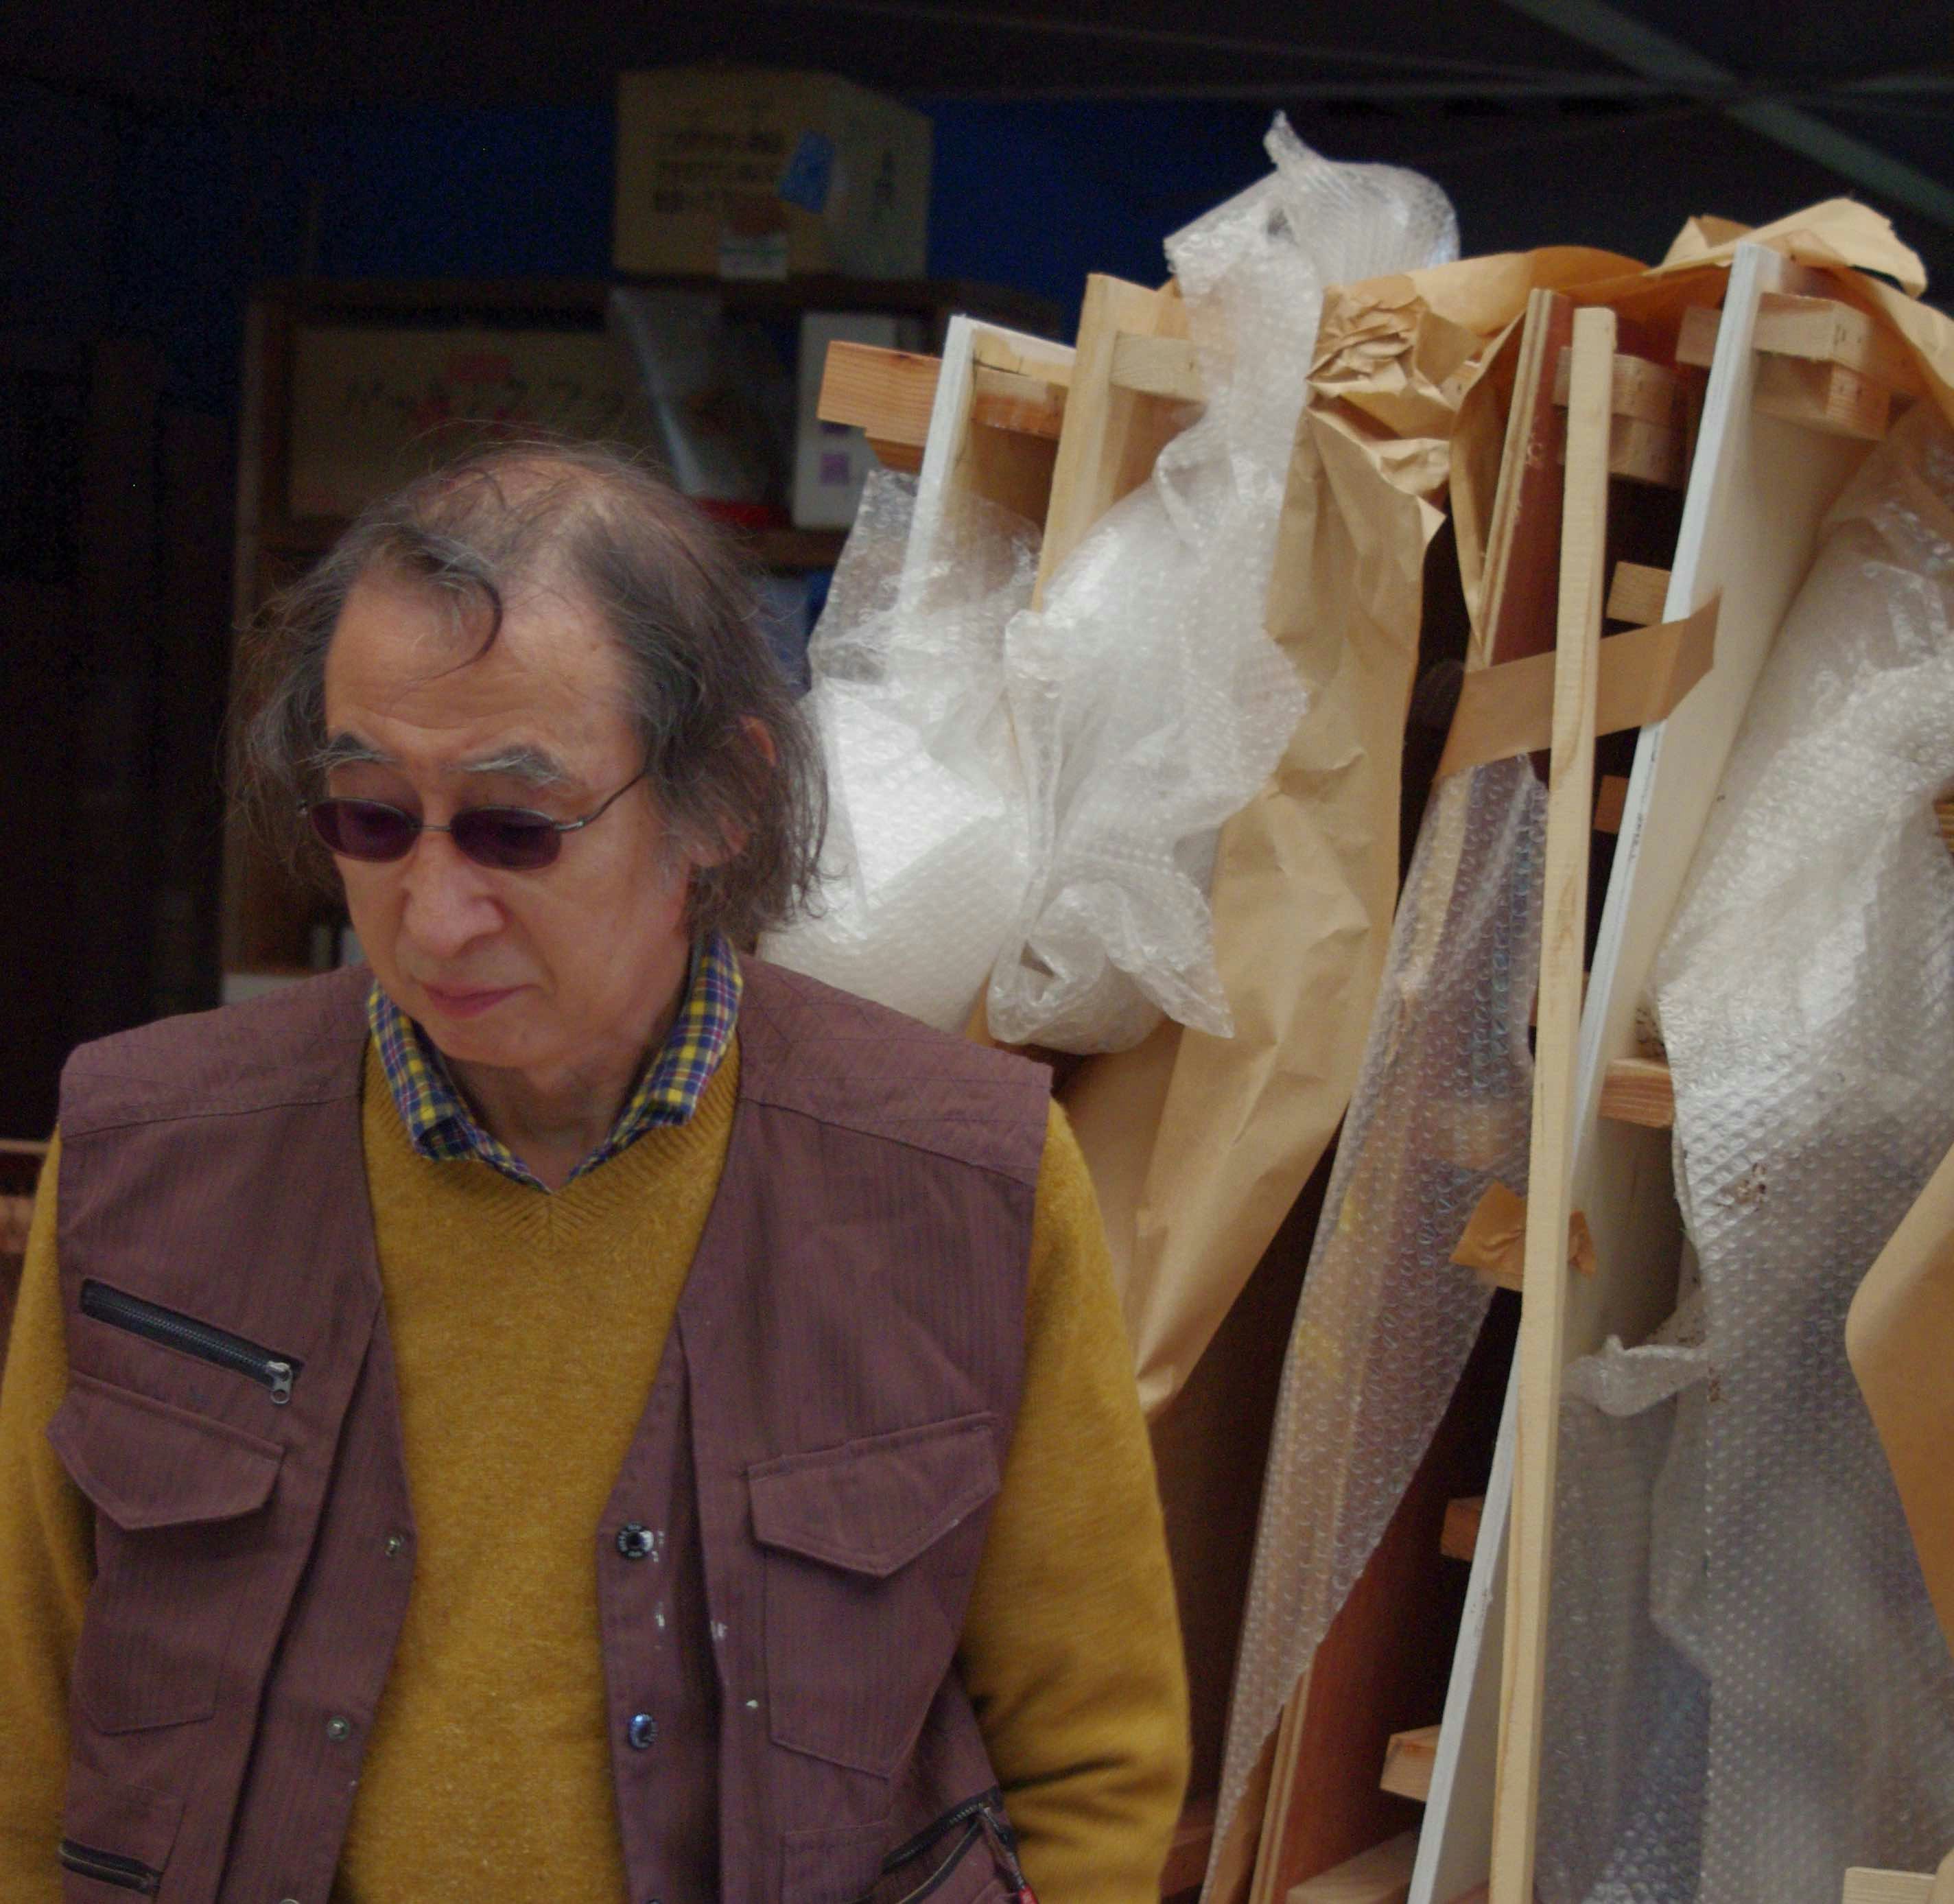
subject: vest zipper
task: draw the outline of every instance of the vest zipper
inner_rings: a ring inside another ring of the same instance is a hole
[[[171,1309],[126,1293],[91,1279],[83,1283],[80,1304],[83,1314],[245,1376],[265,1387],[274,1404],[288,1404],[301,1364],[241,1337]]]
[[[162,1872],[137,1860],[82,1846],[64,1838],[60,1841],[58,1854],[60,1863],[66,1868],[106,1884],[147,1895],[157,1892]]]
[[[1013,1904],[1038,1904],[1018,1861],[1016,1836],[1004,1808],[1002,1791],[995,1788],[961,1802],[884,1857],[881,1870],[884,1878],[931,1851],[948,1833],[963,1826],[963,1835],[941,1865],[917,1887],[904,1894],[899,1904],[919,1904],[940,1888],[979,1841],[988,1836],[994,1858],[1013,1886]],[[854,1900],[853,1904],[869,1904],[866,1898]]]

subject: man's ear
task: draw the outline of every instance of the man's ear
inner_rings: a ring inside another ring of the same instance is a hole
[[[730,744],[745,746],[756,759],[758,771],[752,775],[756,793],[762,782],[771,778],[778,759],[777,745],[770,728],[756,715],[743,718],[738,736]],[[729,824],[722,828],[716,840],[686,852],[686,858],[695,869],[703,870],[723,865],[737,858],[744,849],[751,831],[747,826]]]

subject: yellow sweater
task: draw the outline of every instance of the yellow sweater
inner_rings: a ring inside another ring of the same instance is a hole
[[[610,1783],[592,1540],[652,1378],[725,1158],[737,1082],[737,1042],[687,1125],[653,1130],[617,1158],[553,1195],[510,1181],[478,1161],[429,1161],[412,1150],[374,1054],[368,1061],[363,1130],[418,1537],[415,1576],[405,1627],[369,1746],[334,1904],[379,1904],[451,1893],[542,1902],[626,1897]],[[1063,1115],[1054,1108],[1035,1202],[1023,1401],[963,1633],[960,1664],[1023,1840],[1026,1873],[1045,1904],[1151,1904],[1185,1780],[1185,1697],[1177,1628],[1148,1452],[1089,1179]],[[65,1387],[51,1161],[39,1201],[0,1403],[0,1896],[26,1904],[61,1894],[53,1852],[66,1755],[65,1681],[91,1573],[91,1513],[41,1434]]]

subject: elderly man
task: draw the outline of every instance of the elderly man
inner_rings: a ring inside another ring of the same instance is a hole
[[[335,863],[370,966],[104,1041],[71,1061],[0,1400],[0,1896],[388,1904],[431,1897],[803,1904],[1040,1894],[1051,1904],[1139,1904],[1153,1896],[1184,1780],[1184,1689],[1158,1503],[1089,1181],[1040,1071],[739,955],[809,884],[821,805],[810,743],[756,637],[737,572],[706,529],[654,480],[599,453],[528,449],[485,453],[377,505],[274,614],[245,755],[252,796],[275,815],[299,815]]]

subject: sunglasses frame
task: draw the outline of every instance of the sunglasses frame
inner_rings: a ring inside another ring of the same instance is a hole
[[[532,866],[508,866],[482,858],[457,838],[456,847],[472,863],[495,872],[539,872],[560,858],[563,837],[590,825],[646,776],[649,768],[645,767],[587,814],[570,820],[557,821],[536,809],[504,806],[486,806],[461,809],[447,825],[436,825],[389,802],[355,796],[332,796],[300,803],[298,812],[310,822],[315,837],[333,857],[352,859],[363,864],[396,864],[409,856],[422,833],[445,833],[454,837],[455,824],[476,814],[519,818],[533,825],[526,828],[539,836],[550,835],[552,841],[548,856]],[[382,856],[351,854],[332,846],[320,829],[317,813],[323,808],[354,806],[379,809],[397,816],[412,828],[400,853]]]

